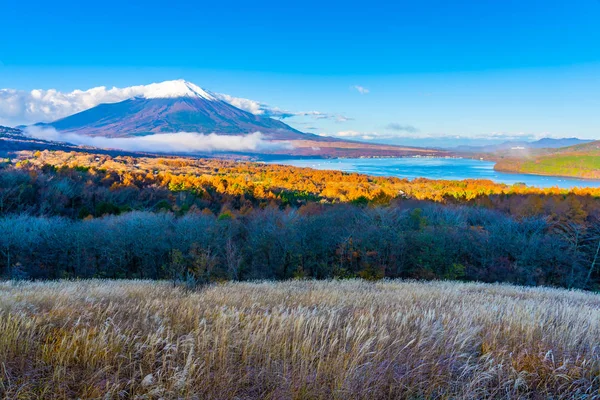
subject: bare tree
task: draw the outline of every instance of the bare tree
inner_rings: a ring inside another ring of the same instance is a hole
[[[240,267],[242,259],[241,254],[233,240],[231,238],[227,238],[225,245],[225,255],[227,267],[227,272],[231,279],[235,280],[239,280],[240,274]]]

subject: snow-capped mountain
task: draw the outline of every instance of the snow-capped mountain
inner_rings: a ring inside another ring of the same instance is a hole
[[[117,137],[128,137],[161,133],[193,132],[206,134],[213,133],[224,135],[241,135],[259,131],[271,139],[300,139],[321,140],[318,136],[301,132],[278,120],[250,113],[234,106],[223,100],[220,95],[212,93],[192,83],[182,80],[176,80],[131,88],[132,97],[121,102],[101,104],[86,110],[50,123],[37,125],[52,127],[61,132],[92,136]]]
[[[190,82],[181,79],[179,80],[166,81],[159,83],[155,83],[143,86],[142,85],[142,95],[134,97],[142,97],[147,99],[158,98],[176,98],[180,97],[201,98],[212,101],[217,101],[218,95],[209,92]]]
[[[150,151],[144,143],[152,142],[152,152],[173,152],[173,143],[177,144],[176,153],[206,151],[204,134],[217,134],[209,136],[220,143],[218,147],[224,150],[239,149],[232,143],[246,139],[258,140],[261,145],[253,144],[247,151],[252,153],[336,157],[430,155],[442,153],[435,150],[356,142],[330,137],[301,132],[276,119],[243,110],[233,105],[234,100],[243,100],[205,90],[195,84],[181,80],[117,89],[103,90],[107,96],[106,102],[50,123],[35,124],[39,128],[53,128],[58,132],[42,129],[36,131],[33,126],[25,129],[28,135],[38,138],[49,138],[64,142],[89,145],[100,148],[123,149],[139,151]],[[223,135],[233,136],[226,139],[227,146],[223,146]],[[156,134],[172,134],[143,138],[139,137]],[[156,149],[156,141],[165,144]],[[200,133],[201,138],[192,136]],[[203,142],[199,147],[197,141]],[[189,143],[192,139],[196,144]]]

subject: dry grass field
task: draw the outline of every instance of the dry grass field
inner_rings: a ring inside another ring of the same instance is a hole
[[[600,398],[600,296],[590,293],[493,285],[440,282],[430,283],[383,281],[376,283],[361,281],[298,281],[274,283],[229,283],[189,292],[165,282],[92,280],[69,282],[21,283],[5,282],[0,284],[0,393],[3,398],[41,399],[64,398],[134,399],[183,398],[214,399],[284,399],[511,398]]]

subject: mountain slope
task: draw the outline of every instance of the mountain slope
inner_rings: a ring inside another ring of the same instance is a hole
[[[0,157],[6,157],[20,151],[46,150],[70,152],[88,152],[93,151],[100,154],[140,156],[149,156],[150,154],[141,152],[123,151],[111,149],[102,149],[91,146],[76,145],[68,143],[35,138],[27,135],[20,129],[0,126]]]
[[[4,157],[10,152],[25,150],[60,150],[69,151],[75,148],[75,146],[64,143],[54,142],[42,139],[34,138],[24,135],[20,129],[0,126],[0,156]]]

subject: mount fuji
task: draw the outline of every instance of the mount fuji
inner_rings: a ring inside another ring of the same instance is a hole
[[[99,136],[113,138],[135,137],[160,133],[171,133],[186,132],[206,134],[213,133],[221,135],[240,135],[260,132],[268,138],[275,140],[284,140],[305,139],[320,140],[319,136],[301,132],[278,120],[253,114],[238,108],[222,100],[219,96],[201,88],[195,84],[182,80],[175,80],[144,86],[142,94],[117,103],[101,104],[86,110],[50,123],[37,124],[37,126],[51,127],[61,132],[89,136]]]
[[[116,102],[104,103],[50,123],[39,123],[27,128],[48,128],[57,134],[52,136],[51,140],[83,144],[104,148],[118,148],[136,151],[150,151],[146,143],[153,142],[151,149],[156,149],[156,142],[165,143],[160,152],[168,152],[176,147],[178,152],[188,152],[217,151],[203,144],[208,139],[227,143],[221,151],[231,151],[241,147],[232,145],[245,140],[251,143],[247,151],[256,154],[331,157],[362,157],[381,156],[392,157],[416,155],[442,155],[446,152],[429,149],[359,142],[301,132],[279,120],[245,111],[231,104],[224,95],[211,92],[185,80],[174,80],[142,86],[137,86],[121,89]],[[260,146],[252,144],[254,140],[260,140]],[[193,146],[189,142],[192,138],[197,143]]]

